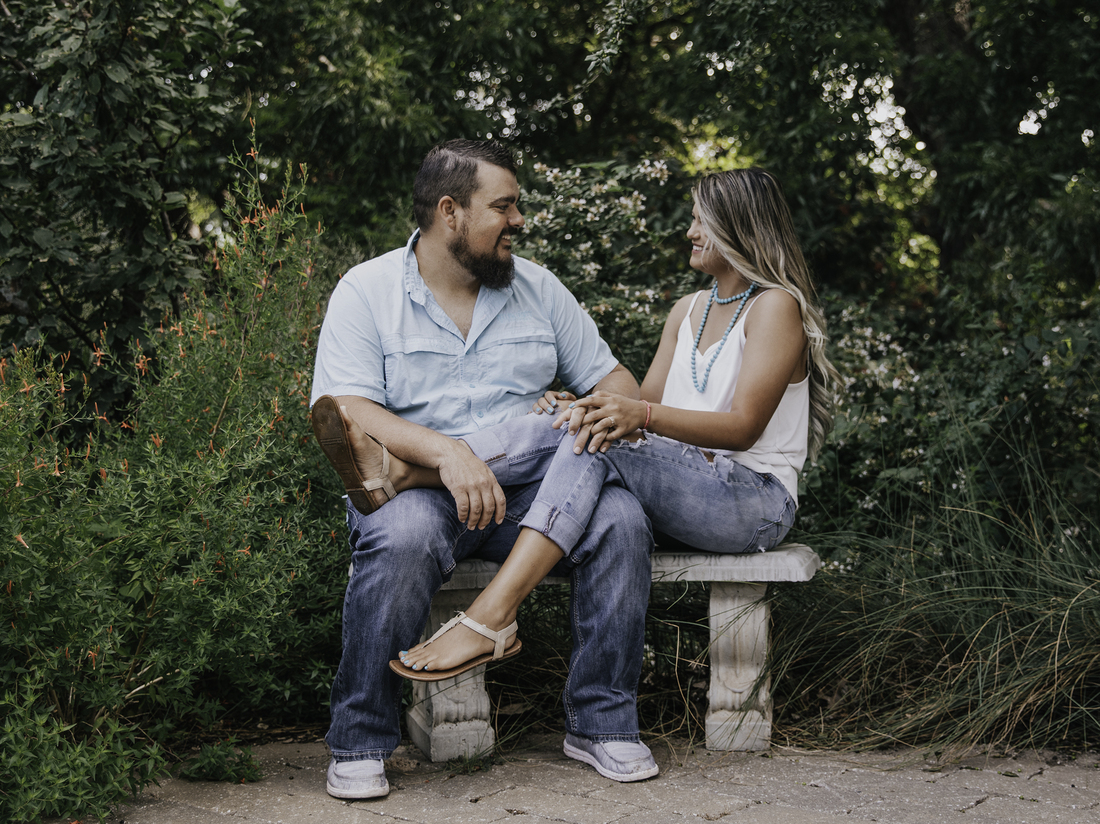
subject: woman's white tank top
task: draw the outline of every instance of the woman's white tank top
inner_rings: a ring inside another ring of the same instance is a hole
[[[730,411],[741,366],[746,337],[745,320],[752,306],[746,307],[728,337],[711,370],[704,392],[700,393],[692,383],[691,356],[695,335],[691,321],[691,313],[702,292],[697,292],[678,331],[676,347],[665,385],[661,403],[666,406],[697,411]],[[809,428],[809,376],[799,382],[788,385],[780,402],[759,439],[747,451],[711,450],[760,473],[770,473],[778,479],[797,503],[798,475],[804,465],[807,455]],[[720,342],[716,342],[707,351],[696,354],[696,370],[700,378],[706,371],[706,366]]]

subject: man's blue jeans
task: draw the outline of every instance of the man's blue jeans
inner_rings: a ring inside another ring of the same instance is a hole
[[[504,457],[494,450],[498,439],[478,433],[463,439],[499,474],[508,500],[505,521],[481,531],[468,529],[458,521],[452,496],[445,490],[407,490],[367,517],[347,506],[353,567],[344,602],[343,656],[331,692],[331,725],[326,739],[336,760],[386,759],[400,742],[399,711],[404,682],[388,668],[388,661],[417,643],[424,629],[432,597],[462,559],[476,557],[502,562],[518,537],[521,521],[538,492],[538,482],[557,450],[564,431],[550,429],[551,416],[528,415],[515,427]],[[648,519],[635,498],[622,487],[609,486],[600,493],[586,531],[553,573],[570,577],[572,585],[570,611],[574,644],[563,700],[568,731],[596,741],[639,741],[636,698],[644,644],[644,622],[651,580],[650,555],[653,543]]]

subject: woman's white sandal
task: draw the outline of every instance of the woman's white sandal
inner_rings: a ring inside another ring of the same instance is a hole
[[[500,631],[492,630],[459,611],[457,615],[441,627],[424,645],[428,645],[459,624],[463,625],[494,642],[494,651],[477,656],[455,667],[444,670],[414,670],[396,659],[389,662],[390,670],[407,679],[432,682],[454,677],[484,663],[510,658],[519,653],[523,644],[516,636],[519,624],[515,621]],[[510,638],[514,639],[511,645],[505,646]]]

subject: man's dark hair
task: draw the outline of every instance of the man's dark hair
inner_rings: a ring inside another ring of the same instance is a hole
[[[414,185],[414,214],[421,231],[428,231],[434,222],[436,207],[443,196],[450,196],[464,209],[470,205],[472,195],[478,189],[477,172],[478,162],[486,162],[516,174],[515,160],[510,150],[497,141],[478,141],[462,139],[455,139],[440,144],[431,149],[419,168]]]

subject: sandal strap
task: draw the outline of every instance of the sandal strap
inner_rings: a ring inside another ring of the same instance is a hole
[[[494,641],[493,660],[499,660],[505,652],[507,643],[518,631],[518,622],[514,621],[509,625],[501,630],[497,631],[491,629],[477,621],[468,617],[464,612],[459,611],[456,616],[443,625],[424,645],[430,644],[442,635],[460,623],[486,638]]]
[[[390,454],[386,446],[368,433],[363,432],[382,448],[383,454],[383,463],[380,477],[368,480],[363,483],[364,489],[369,492],[374,490],[381,489],[387,497],[387,500],[393,500],[397,493],[389,477]]]
[[[380,477],[363,481],[362,485],[364,490],[368,492],[381,489],[386,496],[388,501],[393,500],[397,493],[389,477],[390,455],[386,445],[360,427],[361,432],[381,447],[383,454],[383,463]],[[350,419],[346,406],[340,405],[340,410],[346,434]],[[377,508],[371,501],[372,511]],[[345,438],[350,437],[345,434]]]

